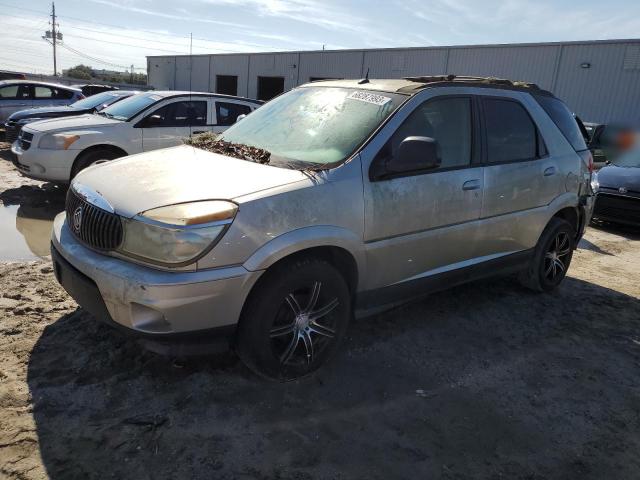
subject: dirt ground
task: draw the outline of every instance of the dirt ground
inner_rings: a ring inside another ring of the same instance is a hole
[[[458,287],[380,315],[352,322],[346,343],[335,360],[310,379],[286,384],[267,383],[248,372],[232,355],[212,358],[174,359],[152,354],[84,313],[55,282],[48,260],[0,264],[0,477],[14,479],[173,478],[244,479],[358,479],[422,478],[471,479],[640,479],[640,233],[609,228],[590,228],[575,255],[567,280],[553,294],[535,294],[521,288],[513,278],[494,279]],[[35,195],[46,195],[50,187],[20,178],[5,159],[0,158],[0,201],[27,202]]]

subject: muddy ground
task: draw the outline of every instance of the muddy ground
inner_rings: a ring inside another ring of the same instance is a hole
[[[590,230],[574,257],[569,277],[554,294],[535,294],[521,288],[512,277],[482,281],[437,294],[395,310],[352,323],[346,343],[335,360],[312,378],[288,384],[267,383],[248,372],[232,355],[212,358],[172,359],[150,353],[83,313],[55,282],[48,260],[0,264],[0,477],[14,479],[170,478],[245,479],[355,479],[424,478],[471,479],[640,479],[640,234],[608,227]],[[51,188],[18,177],[5,159],[0,158],[0,200],[27,202]]]

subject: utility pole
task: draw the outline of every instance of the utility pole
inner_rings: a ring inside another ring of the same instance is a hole
[[[62,41],[63,36],[57,29],[58,25],[56,21],[55,4],[56,3],[52,2],[51,25],[51,30],[45,32],[45,34],[42,38],[51,43],[53,47],[53,54],[54,76],[57,76],[57,62],[56,45],[58,41]]]
[[[134,74],[134,66],[132,63],[131,67],[130,80],[130,84],[133,84]]]
[[[57,38],[56,29],[56,23],[55,4],[56,3],[52,2],[52,32],[53,54],[54,76],[57,76],[57,68],[56,47]]]

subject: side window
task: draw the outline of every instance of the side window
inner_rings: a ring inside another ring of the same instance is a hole
[[[178,101],[167,105],[155,111],[151,115],[145,119],[145,127],[180,127],[199,126],[206,125],[207,117],[207,101]]]
[[[55,98],[55,93],[51,88],[42,86],[35,86],[34,89],[34,98],[37,99],[48,99]]]
[[[228,102],[216,102],[216,107],[217,125],[222,126],[229,126],[234,124],[239,116],[244,114],[248,114],[252,111],[249,106],[241,104]]]
[[[471,164],[472,140],[472,122],[471,97],[452,97],[429,100],[416,108],[396,131],[385,147],[386,155],[394,156],[403,140],[411,136],[417,136],[430,137],[436,140],[438,156],[441,161],[440,168],[447,168],[464,166]]]
[[[29,94],[29,87],[24,85],[15,84],[11,85],[0,87],[0,98],[7,99],[28,99],[30,95]]]
[[[508,100],[483,98],[485,126],[487,141],[487,154],[489,163],[495,163],[533,159],[538,157],[538,136],[536,127],[524,107],[519,102]]]

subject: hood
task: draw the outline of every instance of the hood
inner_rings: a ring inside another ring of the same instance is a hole
[[[303,172],[255,163],[208,152],[185,145],[140,154],[88,168],[80,173],[73,182],[89,188],[104,198],[120,216],[130,217],[152,208],[193,201],[216,199],[233,200],[249,194],[307,179]]]
[[[636,167],[620,167],[612,165],[601,168],[597,173],[598,182],[601,187],[619,189],[617,188],[624,187],[631,191],[640,191],[640,168]]]
[[[87,114],[68,117],[54,118],[47,120],[37,121],[29,124],[28,128],[40,132],[47,132],[82,129],[89,129],[93,128],[118,125],[122,123],[121,121],[110,119],[100,115]]]
[[[31,118],[43,118],[85,114],[90,112],[90,110],[73,108],[69,106],[59,106],[57,107],[46,107],[23,110],[13,113],[8,119],[16,121]]]

